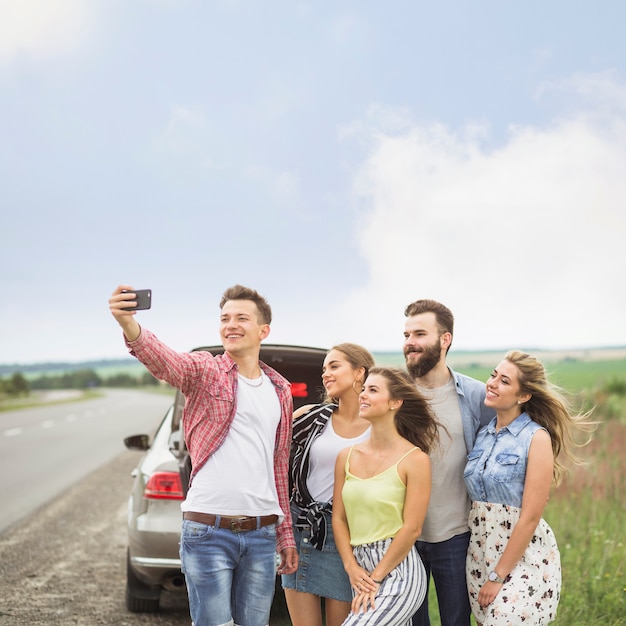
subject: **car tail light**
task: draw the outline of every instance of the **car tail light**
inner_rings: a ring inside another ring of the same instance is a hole
[[[175,472],[156,472],[149,479],[144,491],[144,497],[150,499],[167,499],[182,500],[184,499],[181,480],[179,473]]]
[[[295,382],[291,383],[291,387],[292,397],[302,398],[306,398],[308,395],[308,390],[307,383],[303,382]]]

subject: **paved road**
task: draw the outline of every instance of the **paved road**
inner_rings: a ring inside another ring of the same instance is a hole
[[[0,413],[0,465],[2,469],[0,484],[0,533],[61,493],[76,482],[115,457],[124,449],[122,439],[130,434],[147,433],[152,435],[174,396],[133,390],[103,390],[103,397],[87,400]]]

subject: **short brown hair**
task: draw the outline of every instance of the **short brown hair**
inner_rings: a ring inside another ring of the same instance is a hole
[[[424,313],[432,312],[435,316],[437,324],[442,334],[448,332],[453,336],[454,322],[454,317],[449,308],[437,301],[429,299],[422,299],[411,303],[406,308],[404,313],[405,317],[409,317]]]
[[[258,311],[258,321],[262,324],[271,324],[272,315],[271,308],[266,299],[255,290],[246,287],[238,284],[226,289],[219,304],[220,310],[229,300],[248,300],[255,303]]]

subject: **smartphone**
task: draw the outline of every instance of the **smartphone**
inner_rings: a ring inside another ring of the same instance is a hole
[[[146,310],[151,308],[151,299],[152,293],[151,289],[142,289],[130,292],[135,294],[137,303],[135,307],[127,307],[121,310],[126,310],[130,311],[135,310]]]

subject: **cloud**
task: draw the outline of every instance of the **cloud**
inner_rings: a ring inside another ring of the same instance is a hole
[[[72,50],[82,42],[89,32],[93,23],[95,3],[88,0],[47,0],[43,3],[39,0],[0,0],[0,63],[6,63],[21,55],[39,58],[66,52]]]
[[[344,137],[361,142],[366,155],[354,182],[353,193],[365,216],[359,227],[359,245],[368,267],[368,283],[350,292],[337,311],[338,326],[373,349],[400,348],[404,307],[414,299],[429,297],[448,303],[457,318],[455,346],[470,348],[544,347],[549,348],[626,344],[624,277],[626,273],[626,212],[623,207],[626,196],[626,125],[623,120],[625,88],[602,77],[578,77],[575,82],[578,92],[595,93],[588,85],[603,84],[605,98],[554,122],[543,128],[524,125],[511,126],[503,145],[490,145],[488,128],[471,125],[454,131],[443,125],[412,122],[406,110],[375,107],[368,118],[344,130]]]

